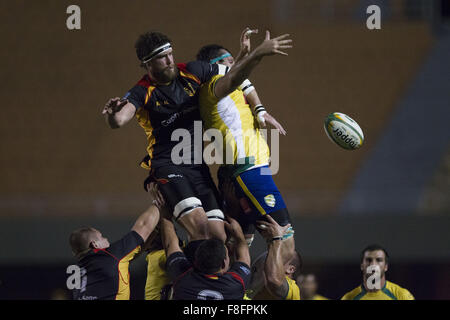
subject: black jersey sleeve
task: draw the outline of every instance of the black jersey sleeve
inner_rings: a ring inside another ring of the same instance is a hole
[[[247,288],[250,281],[251,276],[251,272],[250,267],[246,264],[242,262],[234,262],[228,272],[233,274],[234,278],[235,278],[240,281],[242,280],[244,288]]]
[[[128,101],[132,103],[136,108],[137,109],[144,106],[145,102],[145,97],[147,92],[146,88],[140,85],[136,85],[127,92],[122,99],[128,99]]]
[[[131,231],[119,240],[111,244],[107,251],[113,255],[120,260],[132,252],[138,247],[144,243],[143,239],[136,231]]]
[[[192,267],[192,265],[188,260],[183,252],[175,252],[168,257],[166,261],[166,269],[168,273],[171,280],[175,280],[176,279],[182,274]]]
[[[213,76],[218,74],[219,72],[219,68],[217,64],[210,64],[204,61],[193,61],[186,64],[186,70],[193,74],[203,83],[208,82]]]

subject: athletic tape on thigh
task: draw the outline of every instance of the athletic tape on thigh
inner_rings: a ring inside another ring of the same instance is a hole
[[[222,221],[224,220],[224,216],[223,212],[219,209],[214,209],[207,212],[206,213],[208,220],[218,220]]]
[[[191,212],[195,209],[203,206],[201,202],[198,198],[194,197],[190,197],[183,200],[178,203],[174,208],[173,215],[175,218],[177,220],[183,216],[190,213]]]

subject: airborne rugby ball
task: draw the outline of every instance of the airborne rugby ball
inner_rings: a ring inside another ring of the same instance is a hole
[[[354,150],[360,148],[362,145],[364,140],[364,136],[362,131],[358,123],[348,116],[342,113],[335,112],[328,115],[325,119],[324,124],[324,128],[327,135],[329,139],[341,147],[347,150]]]

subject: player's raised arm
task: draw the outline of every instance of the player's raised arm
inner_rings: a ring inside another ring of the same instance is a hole
[[[258,29],[251,29],[248,27],[246,27],[241,34],[240,41],[240,50],[236,58],[235,63],[239,62],[242,58],[249,54],[251,50],[251,46],[250,37],[252,33],[256,34],[258,33]]]
[[[228,222],[225,221],[225,227],[228,233],[236,240],[235,249],[236,257],[236,261],[242,262],[250,266],[251,261],[248,247],[247,242],[240,226],[238,222],[234,219],[230,217],[227,217]]]
[[[172,221],[168,218],[163,216],[160,221],[160,225],[163,244],[164,250],[165,248],[166,257],[170,257],[173,253],[178,252],[182,252],[182,251],[179,245],[179,239],[177,235],[176,234],[174,226]]]
[[[267,215],[267,220],[270,222],[262,221],[258,221],[259,226],[264,225],[261,232],[263,236],[268,242],[268,252],[264,269],[267,281],[266,286],[269,291],[274,295],[280,298],[282,298],[286,296],[289,289],[285,274],[282,253],[282,248],[285,243],[282,239],[285,232],[290,226],[289,224],[283,227],[279,226],[271,216]]]
[[[266,36],[264,41],[252,52],[238,63],[234,65],[232,69],[223,77],[217,81],[214,90],[216,97],[220,99],[226,96],[232,92],[246,79],[247,79],[252,71],[264,56],[274,55],[276,54],[286,55],[288,54],[281,50],[292,48],[292,40],[287,38],[290,34],[285,34],[275,38],[271,39],[269,31],[266,31]]]
[[[268,123],[277,129],[281,134],[286,135],[286,131],[278,121],[272,116],[268,113],[262,104],[260,99],[257,93],[256,89],[249,92],[246,96],[246,98],[250,106],[254,111],[259,124],[264,127]]]
[[[132,230],[138,233],[142,237],[145,242],[150,235],[153,231],[158,223],[160,215],[159,213],[159,209],[153,204],[143,213],[139,217],[132,228]]]
[[[136,111],[136,107],[126,99],[120,99],[119,97],[115,97],[108,100],[103,109],[102,113],[105,117],[107,124],[113,129],[120,128],[131,120],[134,116]]]

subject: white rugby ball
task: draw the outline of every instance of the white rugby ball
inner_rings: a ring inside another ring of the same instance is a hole
[[[325,119],[324,124],[324,128],[326,133],[330,140],[337,144],[339,146],[347,150],[353,150],[357,149],[361,147],[364,141],[364,135],[362,130],[356,121],[351,118],[345,114],[337,112],[335,112],[328,115]]]

